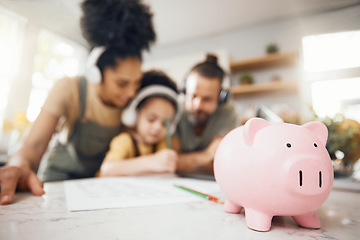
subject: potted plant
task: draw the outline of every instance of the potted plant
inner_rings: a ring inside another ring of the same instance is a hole
[[[354,163],[360,158],[360,124],[354,120],[350,119],[346,119],[343,115],[338,114],[332,118],[328,117],[322,118],[316,118],[327,126],[328,130],[328,138],[326,148],[328,151],[331,158],[334,162],[334,168],[335,176],[346,175],[351,175]]]
[[[243,73],[239,78],[239,82],[241,85],[248,84],[253,84],[254,82],[253,76],[249,73]]]
[[[269,43],[271,44],[267,45],[266,49],[266,53],[269,54],[275,53],[279,52],[279,48],[277,44],[275,43]]]

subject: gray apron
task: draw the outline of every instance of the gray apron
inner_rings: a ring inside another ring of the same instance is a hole
[[[120,126],[111,128],[102,126],[96,123],[89,121],[84,123],[80,121],[84,115],[86,107],[86,101],[87,83],[85,78],[80,78],[79,82],[80,90],[80,100],[81,112],[79,117],[76,122],[67,144],[62,144],[58,142],[45,159],[41,172],[39,175],[40,179],[45,182],[72,179],[94,177],[95,173],[98,171],[107,151],[108,151],[110,142],[112,138],[119,134],[121,130]]]

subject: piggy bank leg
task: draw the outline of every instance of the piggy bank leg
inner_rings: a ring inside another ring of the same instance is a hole
[[[224,204],[224,211],[230,213],[239,213],[241,210],[242,208],[243,207],[238,204],[234,203],[231,201],[227,199],[226,200]]]
[[[296,222],[296,223],[302,227],[308,228],[312,228],[317,229],[321,227],[321,224],[319,219],[315,212],[311,212],[306,214],[297,216],[293,216],[293,218]]]
[[[248,227],[249,228],[258,231],[269,231],[271,227],[272,216],[262,212],[247,208],[245,208],[245,213],[246,223]]]

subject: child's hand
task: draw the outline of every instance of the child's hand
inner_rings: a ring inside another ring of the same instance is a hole
[[[178,155],[176,151],[171,149],[163,149],[153,155],[153,161],[151,166],[153,171],[156,172],[174,173],[176,169],[178,159]]]

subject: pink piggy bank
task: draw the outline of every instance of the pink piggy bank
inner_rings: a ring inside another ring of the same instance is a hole
[[[328,135],[328,131],[325,125],[319,122],[310,122],[301,126],[284,123],[272,123],[260,118],[252,118],[243,126],[233,129],[222,140],[216,152],[214,162],[214,172],[216,180],[226,197],[224,211],[231,213],[239,213],[244,206],[245,211],[246,223],[249,228],[259,231],[269,231],[273,216],[291,216],[300,226],[308,228],[320,228],[321,225],[316,213],[316,209],[323,204],[329,195],[333,184],[333,170],[330,157],[325,147]]]

